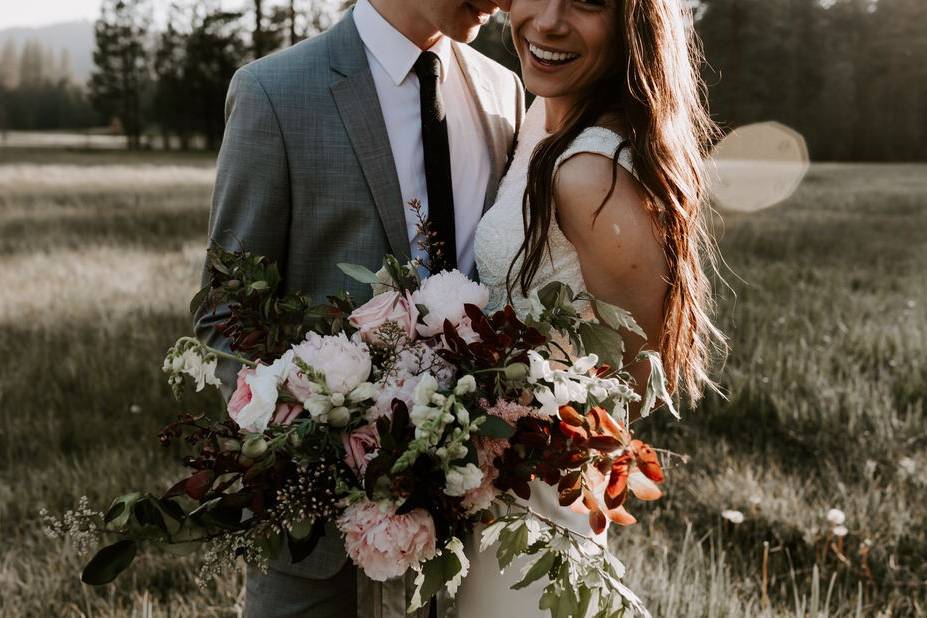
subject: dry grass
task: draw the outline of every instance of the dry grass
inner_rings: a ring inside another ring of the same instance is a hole
[[[722,327],[731,335],[733,352],[722,374],[730,399],[711,398],[679,424],[662,417],[639,428],[651,441],[691,455],[688,465],[671,470],[666,499],[634,510],[642,522],[613,539],[629,569],[629,583],[645,597],[655,616],[917,616],[927,611],[927,506],[923,498],[927,483],[927,294],[923,270],[927,252],[927,166],[819,166],[789,203],[754,215],[727,217],[722,252],[741,279],[728,275],[736,294],[722,294]],[[84,492],[98,503],[131,486],[163,487],[176,472],[176,453],[158,448],[155,433],[177,410],[159,371],[161,355],[175,337],[190,330],[185,305],[196,285],[208,211],[208,186],[141,191],[111,184],[88,191],[42,189],[0,193],[0,351],[4,359],[0,385],[0,616],[235,616],[240,609],[242,575],[237,572],[203,592],[194,587],[191,568],[179,568],[174,557],[149,552],[115,585],[97,590],[82,586],[77,577],[82,558],[70,547],[43,539],[35,518],[38,508],[66,509]],[[106,154],[32,153],[26,163],[107,165]],[[831,537],[824,514],[832,506],[846,511],[849,534],[842,540]],[[736,526],[719,518],[723,509],[743,510],[747,521]],[[184,406],[218,405],[207,396]]]

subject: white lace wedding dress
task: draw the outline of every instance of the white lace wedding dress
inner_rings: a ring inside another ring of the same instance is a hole
[[[528,111],[519,135],[513,161],[500,186],[496,202],[479,223],[475,242],[476,260],[481,282],[490,289],[489,309],[499,309],[507,303],[506,276],[524,238],[522,204],[531,154],[538,143],[546,137],[544,100],[538,97]],[[548,612],[538,609],[538,601],[547,582],[545,577],[520,590],[509,589],[523,576],[524,562],[515,561],[500,575],[494,546],[480,554],[478,533],[467,541],[467,555],[471,561],[470,574],[465,578],[457,597],[458,618],[528,618],[548,616]],[[532,284],[533,291],[555,280],[568,284],[576,291],[585,290],[579,259],[574,247],[553,219],[550,231],[550,259],[543,259]],[[556,488],[534,480],[529,505],[534,510],[564,526],[583,534],[591,534],[586,517],[559,506]],[[583,131],[559,158],[555,170],[565,160],[579,153],[593,153],[612,158],[622,140],[616,133],[602,127],[591,127]],[[522,295],[518,286],[514,286],[511,302],[521,317],[531,310],[530,294]],[[624,148],[617,162],[633,174],[630,153]],[[605,533],[595,539],[604,545]],[[512,273],[518,273],[517,262]]]

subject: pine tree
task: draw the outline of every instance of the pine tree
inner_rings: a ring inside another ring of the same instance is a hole
[[[96,46],[93,56],[96,67],[90,79],[89,90],[94,106],[102,113],[120,121],[130,149],[140,148],[143,125],[142,110],[143,90],[148,83],[149,60],[145,46],[150,18],[148,0],[104,0],[100,16],[95,25]]]
[[[16,88],[18,83],[19,61],[18,53],[14,42],[9,38],[5,43],[0,54],[0,88],[11,89]]]

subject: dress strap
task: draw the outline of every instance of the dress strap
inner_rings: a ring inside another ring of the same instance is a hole
[[[614,160],[617,149],[626,141],[620,135],[605,127],[595,126],[587,128],[581,132],[558,158],[555,165],[555,174],[563,162],[580,153],[595,153]],[[637,175],[634,169],[629,143],[622,146],[617,162],[637,179]]]

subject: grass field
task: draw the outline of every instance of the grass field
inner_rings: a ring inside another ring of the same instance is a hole
[[[629,570],[628,583],[644,597],[655,616],[915,616],[927,613],[927,285],[927,165],[819,165],[789,202],[760,213],[725,217],[721,248],[733,271],[725,274],[733,290],[721,288],[719,322],[731,339],[732,353],[721,375],[729,399],[711,398],[679,423],[662,417],[638,425],[648,440],[690,455],[688,464],[670,471],[666,499],[634,510],[642,523],[615,535],[614,544]],[[193,570],[162,554],[147,553],[114,585],[95,590],[81,585],[77,576],[83,560],[70,545],[45,539],[36,520],[39,508],[72,508],[83,493],[98,505],[131,486],[164,487],[177,472],[176,453],[158,447],[156,432],[177,410],[159,369],[163,351],[190,327],[185,305],[197,286],[211,191],[207,181],[166,188],[163,169],[151,171],[152,184],[107,176],[103,165],[210,167],[209,159],[0,150],[0,182],[10,166],[20,165],[15,188],[0,189],[0,525],[0,616],[234,616],[241,606],[240,571],[202,592],[193,584]],[[82,165],[99,179],[67,185],[49,183],[44,165]],[[846,512],[846,537],[834,537],[824,514],[832,507]],[[742,511],[746,520],[736,525],[719,516],[727,508]]]

